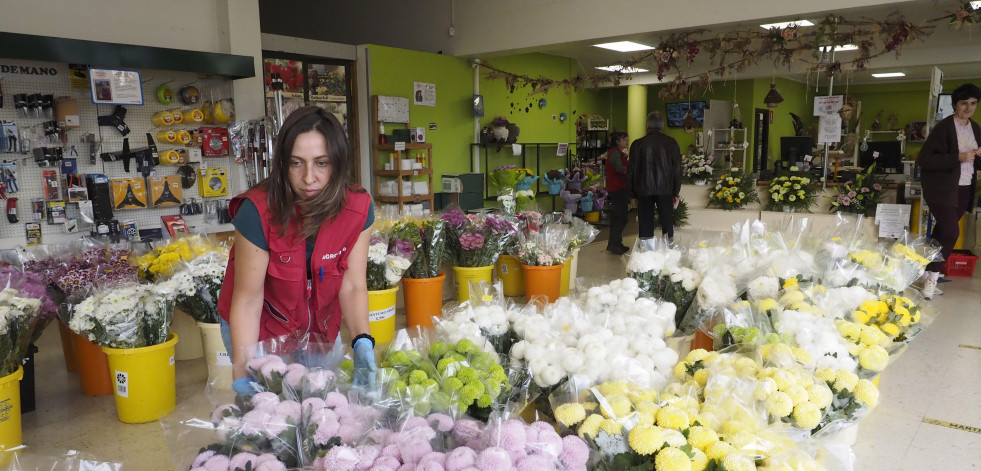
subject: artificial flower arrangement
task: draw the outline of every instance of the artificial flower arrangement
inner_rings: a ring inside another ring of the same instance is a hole
[[[549,195],[557,195],[563,189],[568,171],[567,169],[562,168],[560,169],[553,169],[548,171],[542,181],[546,184]]]
[[[174,274],[172,278],[177,285],[176,306],[199,322],[215,324],[219,322],[218,305],[218,295],[223,283],[229,255],[228,247],[218,245],[215,249],[197,257],[186,264]]]
[[[830,205],[830,212],[841,211],[860,214],[869,215],[883,199],[883,188],[881,178],[874,172],[875,164],[871,164],[866,171],[857,175],[854,181],[847,181],[837,187],[838,195],[832,198]]]
[[[0,379],[15,372],[21,365],[23,360],[27,355],[34,331],[38,325],[41,308],[41,300],[34,298],[22,297],[16,288],[9,287],[0,291]]]
[[[404,218],[396,223],[399,228],[397,232],[418,230],[421,246],[411,264],[404,274],[405,278],[433,278],[440,275],[440,266],[446,258],[446,222],[434,214],[422,218]]]
[[[493,214],[469,215],[465,214],[458,208],[453,208],[445,212],[441,217],[446,224],[447,234],[447,260],[455,266],[464,267],[477,267],[493,265],[515,236],[516,231],[512,223],[502,216]]]
[[[727,173],[719,176],[709,190],[709,202],[708,207],[714,207],[727,210],[735,210],[740,209],[752,202],[759,202],[758,196],[755,186],[755,182],[747,176],[741,173]]]
[[[156,345],[166,341],[170,331],[174,305],[178,288],[177,282],[172,278],[149,285],[132,282],[123,282],[93,290],[86,298],[72,307],[68,327],[78,334],[86,337],[95,344],[115,348],[132,348]]]
[[[798,167],[790,167],[790,174],[773,177],[768,188],[770,199],[769,209],[773,210],[780,208],[806,212],[814,205],[819,188],[813,184],[811,179],[802,173],[798,173]]]
[[[367,274],[368,289],[372,291],[389,289],[395,287],[401,280],[403,275],[410,267],[422,244],[422,239],[419,230],[415,226],[399,223],[397,219],[378,222],[373,230],[369,244]]]
[[[543,388],[554,387],[568,377],[583,375],[596,382],[624,379],[654,388],[665,385],[670,369],[677,361],[677,353],[666,346],[664,338],[674,332],[675,305],[643,297],[636,281],[630,278],[624,278],[605,285],[592,287],[577,301],[564,297],[546,306],[542,315],[524,315],[515,317],[513,328],[520,340],[511,349],[511,360],[525,362],[530,369],[536,384]]]
[[[713,170],[712,165],[712,157],[702,153],[692,153],[691,155],[682,155],[682,174],[686,181],[693,183],[697,181],[703,181],[712,177]]]

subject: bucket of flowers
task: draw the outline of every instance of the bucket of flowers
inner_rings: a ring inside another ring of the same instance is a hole
[[[756,191],[755,182],[742,173],[734,172],[720,175],[713,186],[709,188],[709,202],[708,207],[714,207],[726,210],[736,210],[741,209],[751,202],[760,202]]]
[[[789,174],[775,177],[770,183],[768,191],[770,197],[769,210],[781,209],[785,212],[810,212],[810,208],[814,205],[818,188],[809,177],[799,171],[798,167],[791,167]]]
[[[857,175],[854,181],[847,181],[837,187],[839,195],[831,197],[830,212],[840,211],[866,215],[870,215],[883,198],[883,188],[881,180],[874,172],[875,164],[871,164],[865,172]]]
[[[483,281],[490,282],[493,274],[494,264],[514,237],[516,231],[512,223],[501,215],[491,214],[465,214],[458,207],[446,211],[441,217],[447,226],[447,261],[453,266],[458,300],[463,301],[470,299],[469,283]]]
[[[695,153],[682,157],[682,165],[683,175],[686,181],[700,185],[705,185],[707,180],[712,177],[712,160],[711,156],[707,156],[703,153]]]

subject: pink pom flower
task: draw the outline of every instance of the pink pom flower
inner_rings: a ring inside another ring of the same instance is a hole
[[[481,434],[481,430],[480,423],[471,419],[460,419],[455,422],[452,431],[454,438],[459,442],[467,442],[470,440],[480,438]]]
[[[317,469],[321,469],[325,471],[355,471],[358,467],[360,460],[356,451],[351,447],[344,445],[339,445],[331,448],[326,455],[319,459],[321,466],[316,466]]]
[[[264,424],[264,432],[271,437],[277,437],[281,434],[291,429],[295,431],[295,427],[288,422],[288,417],[283,415],[275,414],[271,414]]]
[[[272,414],[260,409],[256,409],[246,413],[241,420],[240,432],[245,435],[251,437],[259,436],[266,428],[266,423],[272,418]]]
[[[288,400],[290,401],[284,401],[277,405],[275,410],[277,415],[285,416],[291,418],[293,424],[297,424],[300,422],[301,414],[301,406],[299,402]]]
[[[367,437],[368,439],[377,444],[384,446],[388,444],[389,439],[393,433],[391,430],[382,428],[383,429],[373,429],[368,432]]]
[[[257,455],[246,452],[241,452],[232,457],[229,462],[229,469],[235,470],[238,469],[250,469],[246,467],[251,466],[252,470],[256,466],[258,458]]]
[[[255,467],[255,471],[286,471],[287,469],[285,464],[277,460],[271,460],[269,461],[261,462]]]
[[[216,454],[209,458],[203,467],[209,471],[227,471],[229,468],[230,461],[228,457],[220,454]]]
[[[518,471],[536,471],[555,470],[555,463],[542,455],[528,455],[516,461],[515,469]]]
[[[262,356],[254,357],[248,360],[246,364],[247,369],[253,372],[257,372],[261,371],[262,366],[268,361],[270,357]]]
[[[204,465],[211,457],[215,455],[215,450],[205,450],[195,457],[192,463],[192,467],[200,467]]]
[[[328,370],[318,370],[307,371],[306,377],[309,387],[310,392],[318,392],[326,390],[333,385],[336,380],[336,375],[332,372]]]
[[[341,423],[338,433],[343,443],[352,443],[356,442],[363,432],[363,428],[355,424]]]
[[[240,409],[234,404],[225,404],[218,407],[212,412],[211,419],[212,423],[218,424],[225,417],[238,417],[241,413]]]
[[[402,460],[401,449],[396,443],[392,443],[383,447],[383,448],[381,453],[383,457],[386,456],[392,457],[398,460],[401,465]]]
[[[416,466],[415,471],[445,471],[444,466],[437,462],[431,461],[423,462]]]
[[[493,427],[492,430],[488,430],[487,439],[487,443],[490,445],[498,446],[506,450],[511,451],[523,450],[527,439],[526,426],[523,422],[515,420],[506,420],[497,427]]]
[[[261,410],[269,412],[275,411],[277,406],[280,402],[279,396],[274,393],[266,391],[258,393],[252,397],[251,402],[253,410]]]
[[[400,467],[402,463],[399,459],[392,456],[383,456],[378,457],[375,461],[373,465],[370,469],[375,470],[387,470],[394,471]]]
[[[414,416],[407,419],[402,428],[403,432],[411,430],[416,428],[423,427],[427,427],[429,424],[426,419],[418,416]]]
[[[260,368],[261,373],[265,378],[272,379],[277,376],[282,377],[286,372],[286,365],[280,357],[276,356],[269,356],[267,361]]]
[[[513,469],[512,462],[510,457],[506,450],[498,447],[491,447],[482,451],[477,455],[476,462],[476,466],[479,471],[507,471]]]
[[[303,379],[306,375],[307,370],[306,367],[298,363],[292,363],[287,365],[284,380],[293,390],[299,390]]]
[[[322,398],[316,397],[312,397],[304,400],[301,404],[304,415],[308,417],[313,415],[313,411],[318,411],[324,409],[324,402]]]
[[[439,432],[446,433],[451,431],[453,426],[453,419],[448,415],[441,413],[434,413],[429,415],[427,419],[430,426]]]
[[[476,460],[477,452],[471,448],[467,447],[458,447],[447,454],[445,460],[445,467],[446,471],[462,471],[466,468],[475,466]]]
[[[406,463],[397,468],[397,471],[414,471],[416,470],[416,466],[414,464],[410,463]]]
[[[315,445],[322,446],[327,444],[330,440],[339,435],[340,424],[333,418],[325,418],[324,421],[318,423],[318,425],[313,437]]]
[[[565,468],[576,468],[580,467],[584,468],[589,457],[589,447],[583,440],[578,437],[570,435],[562,438],[563,447],[558,457]]]
[[[356,451],[359,457],[359,469],[366,469],[372,466],[381,453],[382,447],[379,445],[364,445],[356,448]]]
[[[407,437],[403,436],[398,439],[397,444],[400,450],[403,463],[417,464],[423,456],[433,451],[431,445],[428,440],[421,439],[414,437]]]
[[[433,451],[423,456],[420,460],[418,466],[422,466],[424,464],[432,462],[439,464],[441,469],[442,469],[445,463],[446,457],[444,453]]]
[[[333,392],[328,393],[325,399],[325,406],[337,409],[338,408],[345,407],[349,404],[346,396],[336,391],[331,391]]]

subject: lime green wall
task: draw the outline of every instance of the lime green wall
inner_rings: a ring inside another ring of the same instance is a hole
[[[436,107],[410,105],[410,127],[427,127],[426,138],[433,146],[434,185],[438,191],[442,174],[454,174],[470,171],[469,143],[473,140],[472,102],[473,84],[473,69],[466,59],[444,55],[373,45],[369,45],[370,95],[411,97],[413,90],[413,81],[436,84]],[[428,130],[428,123],[437,123],[437,130]]]

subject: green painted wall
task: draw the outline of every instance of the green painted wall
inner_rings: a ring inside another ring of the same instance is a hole
[[[434,190],[438,191],[442,175],[470,172],[469,144],[473,138],[472,104],[473,82],[473,70],[466,59],[444,55],[373,45],[369,45],[370,94],[374,95],[412,97],[414,82],[432,83],[436,85],[436,107],[410,105],[410,127],[428,127],[428,123],[437,123],[437,130],[426,130],[426,140],[433,145]],[[387,156],[383,156],[383,161],[387,161]]]

